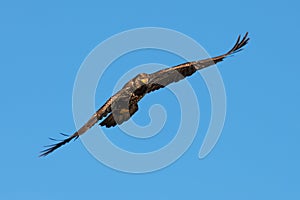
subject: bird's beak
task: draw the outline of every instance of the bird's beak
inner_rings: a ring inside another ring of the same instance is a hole
[[[148,80],[146,77],[145,79],[141,79],[141,81],[145,84],[147,84]]]

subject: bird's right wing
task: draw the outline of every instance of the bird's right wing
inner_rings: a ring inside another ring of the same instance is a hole
[[[65,139],[60,141],[52,138],[48,138],[55,141],[59,141],[60,142],[50,145],[44,147],[48,147],[46,149],[40,152],[41,153],[40,156],[45,156],[62,146],[67,143],[74,139],[76,139],[81,135],[83,134],[100,120],[104,117],[111,112],[111,106],[112,104],[119,95],[119,93],[116,94],[107,100],[105,104],[95,112],[91,118],[77,131],[72,135]],[[61,135],[68,136],[64,134],[63,134]]]

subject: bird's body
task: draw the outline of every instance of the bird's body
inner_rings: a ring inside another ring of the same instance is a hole
[[[124,85],[121,90],[108,99],[104,105],[96,111],[94,115],[88,120],[88,122],[72,135],[68,137],[68,138],[50,146],[41,152],[41,156],[45,156],[52,152],[63,145],[85,133],[89,129],[99,121],[102,120],[99,125],[109,128],[127,121],[138,109],[138,103],[146,94],[164,87],[174,82],[177,82],[194,73],[198,70],[205,68],[221,61],[226,57],[241,50],[247,43],[249,39],[247,37],[248,33],[247,32],[241,41],[239,37],[233,48],[225,54],[215,57],[197,61],[184,63],[173,67],[168,68],[149,74],[143,73],[139,74]]]

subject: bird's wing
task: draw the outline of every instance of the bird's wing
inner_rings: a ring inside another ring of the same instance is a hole
[[[166,86],[170,84],[170,83],[177,82],[194,73],[198,70],[202,69],[209,66],[221,61],[226,57],[242,50],[242,47],[246,45],[249,40],[247,32],[242,39],[242,41],[240,35],[238,38],[233,48],[226,53],[219,56],[202,60],[191,62],[184,63],[179,65],[158,71],[154,73],[150,74],[150,80],[149,78],[147,93],[157,90]]]
[[[207,67],[221,61],[226,57],[234,53],[241,51],[243,46],[245,46],[249,40],[248,36],[247,38],[248,33],[247,32],[241,41],[239,36],[237,41],[233,48],[225,54],[212,58],[205,59],[199,61],[189,62],[169,68],[165,69],[159,71],[149,75],[149,81],[148,81],[146,93],[152,92],[153,91],[164,87],[171,83],[176,82],[183,79],[188,76],[192,75],[196,71],[203,68]],[[40,156],[45,156],[67,143],[83,134],[101,119],[109,114],[112,110],[111,106],[119,97],[125,94],[125,96],[127,95],[125,90],[121,90],[116,94],[109,99],[107,101],[88,121],[85,125],[84,125],[77,131],[66,139],[62,140],[55,144],[46,146],[47,148],[41,152]],[[120,115],[116,115],[123,117],[120,119],[118,119],[120,123],[129,119],[131,115],[138,111],[137,102],[129,104],[133,107],[126,110],[118,110]],[[103,122],[99,124],[101,125],[112,126],[116,123],[113,115],[109,115],[106,119],[107,124]],[[57,140],[50,138],[52,140],[58,141]],[[63,134],[61,135],[68,136]],[[125,112],[125,114],[121,112]]]
[[[130,103],[122,104],[126,106],[121,106],[121,108],[112,109],[112,111],[109,115],[109,116],[104,119],[99,125],[104,126],[105,126],[108,128],[115,126],[118,124],[119,125],[128,120],[129,120],[132,115],[138,110],[138,106],[137,102],[134,102],[130,101]]]
[[[83,134],[95,124],[109,113],[111,112],[111,106],[113,102],[117,99],[120,93],[118,93],[116,94],[107,100],[105,104],[95,112],[91,118],[77,131],[72,135],[70,136],[63,134],[62,135],[69,137],[63,140],[57,140],[52,138],[48,138],[54,141],[58,141],[60,142],[51,145],[45,146],[47,148],[39,153],[41,153],[40,156],[45,156],[62,146],[67,143],[74,139],[76,139],[81,135]]]

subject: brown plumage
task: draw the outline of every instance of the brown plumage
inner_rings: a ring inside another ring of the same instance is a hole
[[[245,46],[249,40],[247,32],[243,38],[239,36],[235,44],[231,50],[224,54],[219,56],[202,60],[184,63],[179,65],[161,70],[151,74],[142,73],[138,75],[125,84],[121,90],[107,100],[105,104],[99,109],[95,113],[89,120],[88,122],[72,135],[66,139],[52,145],[46,146],[48,148],[40,152],[40,156],[45,156],[67,143],[83,134],[99,121],[106,117],[99,125],[109,128],[127,121],[138,109],[138,103],[146,94],[164,87],[174,82],[178,82],[188,76],[190,76],[198,70],[205,68],[221,61],[228,56],[241,51],[243,46]],[[49,139],[57,141],[51,138]]]

